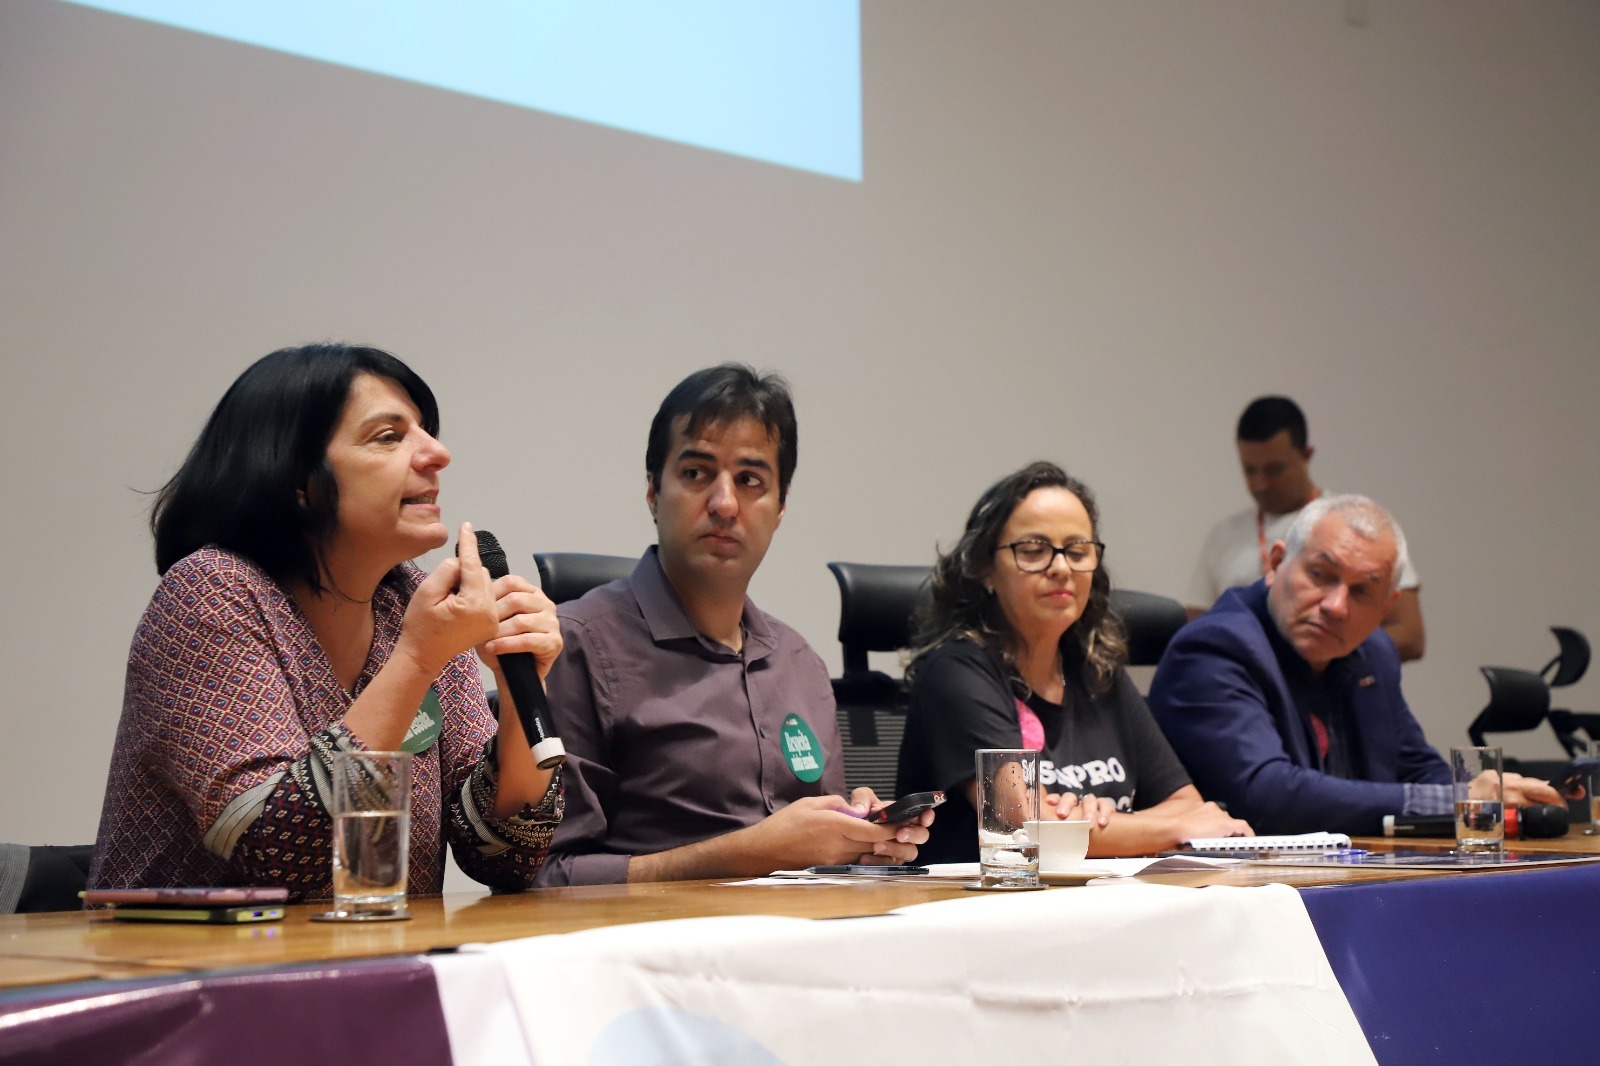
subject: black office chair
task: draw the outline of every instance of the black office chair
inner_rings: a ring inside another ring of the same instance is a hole
[[[82,902],[78,894],[85,888],[94,845],[50,846],[34,846],[3,844],[0,848],[0,914],[77,910],[82,908]]]
[[[1549,709],[1550,698],[1548,686],[1540,675],[1531,671],[1502,667],[1479,667],[1489,686],[1491,700],[1468,727],[1468,735],[1474,745],[1486,745],[1485,733],[1520,732],[1534,729],[1544,722]]]
[[[1573,685],[1584,676],[1590,663],[1590,644],[1581,632],[1567,627],[1550,627],[1560,646],[1557,654],[1540,672],[1550,689]],[[1567,752],[1575,758],[1587,754],[1588,741],[1600,740],[1600,713],[1553,708],[1547,713],[1550,723]],[[1587,741],[1580,733],[1587,734]]]
[[[1113,589],[1110,595],[1111,609],[1121,620],[1127,636],[1130,666],[1153,666],[1157,664],[1171,640],[1188,620],[1185,608],[1176,600],[1158,595],[1126,589]]]
[[[637,558],[583,553],[558,553],[535,553],[534,560],[539,574],[541,587],[554,603],[558,604],[579,598],[592,589],[615,580],[629,576],[638,562]]]
[[[899,748],[904,731],[906,707],[901,681],[869,666],[869,652],[899,651],[910,643],[913,615],[921,599],[929,595],[930,567],[830,562],[828,566],[840,587],[841,606],[838,636],[843,649],[843,676],[833,679],[840,733],[843,742],[845,778],[850,788],[868,786],[884,799],[894,796]]]
[[[1547,720],[1550,702],[1549,688],[1541,674],[1513,668],[1479,667],[1490,688],[1490,701],[1467,728],[1473,746],[1487,745],[1486,734],[1529,731]],[[1504,760],[1506,770],[1545,779],[1560,775],[1568,764],[1568,760],[1523,760],[1509,757]]]

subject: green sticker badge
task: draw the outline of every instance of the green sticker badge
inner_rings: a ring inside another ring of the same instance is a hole
[[[819,780],[823,773],[825,756],[822,746],[809,726],[795,714],[789,714],[784,720],[782,728],[782,740],[784,754],[792,771],[799,780],[810,783]]]
[[[430,687],[401,744],[401,750],[415,755],[429,750],[438,740],[441,732],[444,713],[436,691]]]

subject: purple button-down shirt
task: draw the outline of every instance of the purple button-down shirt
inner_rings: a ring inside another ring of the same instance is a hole
[[[744,646],[738,653],[697,633],[651,547],[628,579],[613,582],[559,608],[565,649],[545,681],[556,725],[569,754],[564,773],[567,808],[538,881],[542,885],[625,883],[629,856],[661,852],[749,826],[800,797],[844,793],[843,762],[831,685],[823,661],[798,633],[746,601],[743,610]],[[815,782],[801,781],[785,756],[784,721],[791,714],[802,720],[820,742],[822,774]]]

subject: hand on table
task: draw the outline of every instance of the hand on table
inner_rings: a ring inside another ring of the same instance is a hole
[[[1546,781],[1525,776],[1515,773],[1508,772],[1503,775],[1504,803],[1514,805],[1555,804],[1564,806],[1566,802],[1558,790]]]
[[[1214,802],[1206,802],[1179,817],[1180,841],[1202,837],[1255,836],[1254,831],[1247,822],[1232,817]]]
[[[883,806],[870,789],[856,789],[848,806],[840,797],[831,795],[801,798],[739,833],[739,845],[752,861],[749,866],[766,871],[824,864],[900,864],[914,861],[918,846],[929,838],[922,816],[902,825],[875,825],[862,818],[874,806]]]
[[[1047,793],[1044,798],[1044,806],[1040,816],[1045,819],[1054,818],[1062,820],[1086,820],[1093,823],[1091,828],[1104,828],[1109,824],[1111,815],[1116,811],[1115,800],[1090,794],[1079,795],[1071,793],[1061,794]]]

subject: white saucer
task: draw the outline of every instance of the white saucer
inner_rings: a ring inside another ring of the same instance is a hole
[[[1106,875],[1106,871],[1086,866],[1074,866],[1052,871],[1040,870],[1039,877],[1042,882],[1049,885],[1084,885],[1088,880]]]

